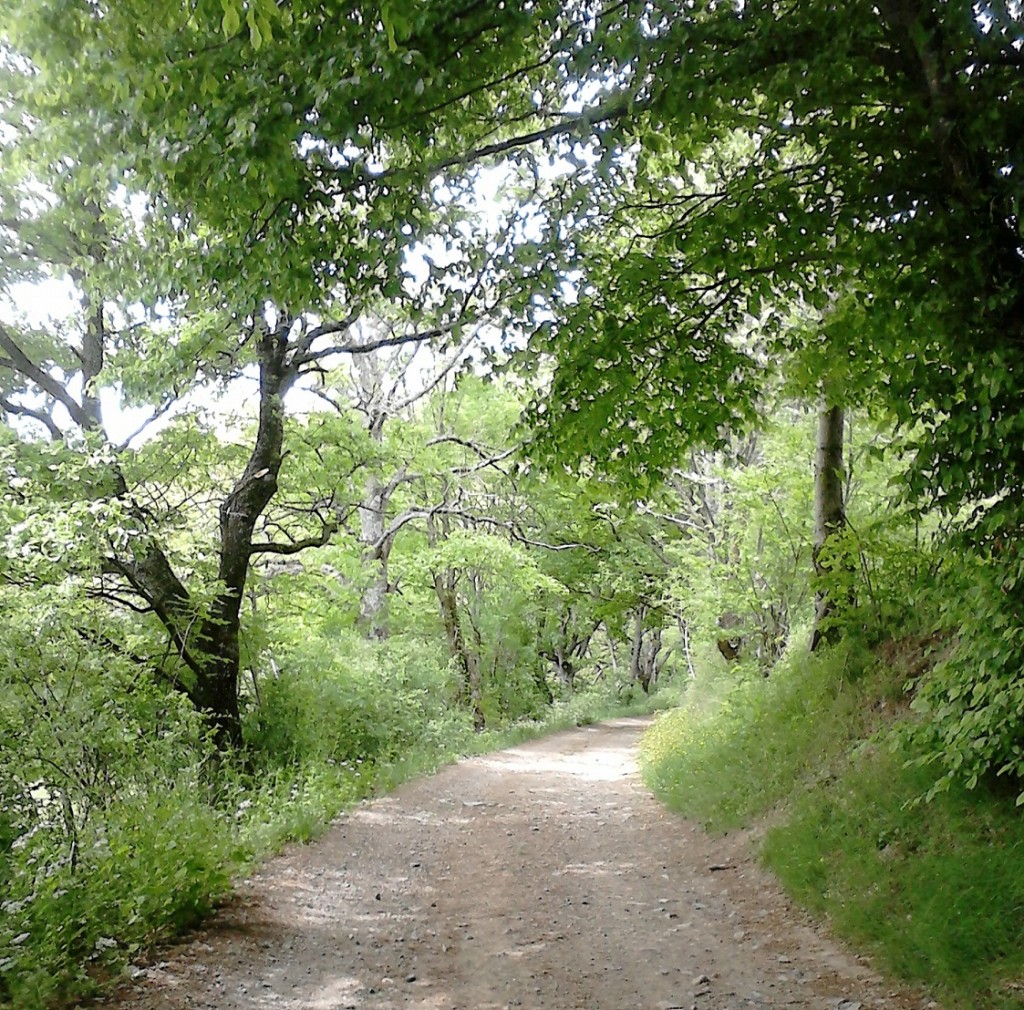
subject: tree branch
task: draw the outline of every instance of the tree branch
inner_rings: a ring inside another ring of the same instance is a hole
[[[562,544],[555,544],[533,539],[524,535],[515,523],[477,515],[447,504],[440,504],[429,508],[409,510],[396,518],[373,545],[376,557],[404,526],[418,519],[430,519],[437,515],[454,516],[464,519],[473,525],[487,526],[508,531],[514,541],[523,545],[557,552],[582,549],[592,553],[599,553],[599,548],[580,542],[570,542]]]
[[[249,550],[250,556],[257,554],[294,555],[310,548],[322,547],[328,544],[333,533],[337,531],[338,527],[336,523],[325,523],[319,535],[301,540],[288,543],[266,542],[255,542],[251,544]]]
[[[50,415],[43,411],[34,409],[14,402],[4,396],[0,395],[0,409],[12,414],[28,417],[41,423],[47,430],[52,441],[60,441],[64,435],[61,430],[55,423]]]
[[[480,330],[474,326],[471,333],[456,350],[448,362],[422,387],[402,401],[392,407],[392,413],[400,413],[417,402],[439,386],[455,367],[478,336]]]
[[[199,679],[205,674],[202,666],[191,653],[187,639],[188,633],[195,615],[190,612],[191,602],[187,592],[175,574],[166,558],[158,548],[150,546],[143,558],[130,562],[114,557],[108,557],[102,566],[105,572],[123,577],[141,598],[149,603],[176,647],[179,657]],[[188,618],[188,623],[184,630],[179,626]]]
[[[131,443],[131,442],[143,432],[153,423],[168,412],[178,401],[178,395],[167,398],[164,402],[152,410],[149,416],[132,432],[116,446],[118,452],[125,450]]]
[[[350,354],[354,355],[367,354],[380,349],[406,344],[427,342],[442,336],[449,330],[445,326],[404,334],[396,334],[363,342],[353,341],[332,345],[317,351],[309,350],[293,357],[291,364],[296,369],[322,360],[327,357],[342,354]],[[324,327],[319,327],[317,331],[313,331],[313,339],[318,336],[335,332]]]
[[[56,379],[29,359],[4,327],[0,324],[0,345],[8,354],[12,368],[31,380],[42,390],[65,407],[75,423],[83,430],[91,430],[95,427],[93,419],[71,395],[65,387]]]
[[[581,113],[569,116],[563,122],[472,149],[464,154],[452,156],[425,166],[419,170],[419,174],[428,178],[454,167],[465,167],[492,156],[523,148],[558,137],[571,135],[583,127],[589,128],[599,124],[609,123],[625,117],[632,109],[625,96],[617,96],[613,101]],[[346,192],[366,183],[378,183],[398,174],[403,170],[394,167],[371,175],[359,174],[352,182],[338,188],[338,192]]]

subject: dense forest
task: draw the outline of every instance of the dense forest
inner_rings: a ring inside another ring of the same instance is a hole
[[[864,684],[857,732],[914,775],[908,805],[987,795],[1010,823],[1024,795],[1024,532],[1024,245],[1020,222],[1024,13],[1018,2],[951,5],[921,0],[736,4],[658,0],[189,0],[23,0],[0,10],[0,537],[0,1003],[33,1008],[97,988],[139,950],[207,912],[239,867],[290,837],[308,837],[350,799],[507,733],[670,703],[794,727],[821,717],[815,706]],[[684,746],[666,720],[650,761]]]

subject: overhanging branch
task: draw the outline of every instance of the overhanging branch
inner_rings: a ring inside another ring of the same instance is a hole
[[[46,428],[52,441],[60,441],[64,434],[47,412],[16,403],[4,396],[0,396],[0,408],[10,414],[26,417],[37,421]]]
[[[309,350],[294,357],[291,363],[293,368],[298,369],[335,355],[346,354],[358,355],[371,353],[380,349],[408,344],[427,342],[439,338],[448,332],[447,328],[437,327],[432,329],[402,334],[395,334],[362,342],[356,341],[334,344],[318,350]],[[319,326],[316,331],[312,331],[312,338],[335,331]]]
[[[9,357],[10,367],[32,381],[44,392],[65,407],[75,423],[84,430],[90,430],[95,426],[94,421],[61,383],[29,358],[2,325],[0,325],[0,345]]]

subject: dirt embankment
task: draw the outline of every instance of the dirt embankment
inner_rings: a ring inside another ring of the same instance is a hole
[[[917,1010],[922,1001],[892,988],[791,909],[777,887],[752,861],[742,838],[715,839],[662,809],[645,791],[635,771],[636,742],[647,720],[623,719],[547,737],[506,751],[462,762],[350,812],[315,845],[292,848],[243,885],[238,899],[201,933],[142,970],[109,1007],[125,1010],[371,1010],[412,1007],[428,1010],[667,1010],[766,1010],[771,1007],[822,1010]]]

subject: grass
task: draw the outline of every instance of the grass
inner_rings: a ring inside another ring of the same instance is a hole
[[[1024,1008],[1024,823],[1011,792],[984,784],[972,791],[952,789],[925,803],[921,799],[933,780],[928,769],[909,764],[913,756],[897,730],[904,708],[899,704],[898,673],[868,666],[868,658],[850,649],[821,657],[789,656],[769,681],[752,680],[732,687],[715,680],[695,687],[679,709],[661,717],[643,741],[642,764],[647,782],[668,805],[718,830],[763,824],[763,858],[793,897],[831,924],[836,933],[874,956],[879,967],[930,992],[940,1003],[957,1010],[1008,1010]]]
[[[963,1010],[1024,1007],[1024,934],[1024,823],[1008,798],[983,786],[971,792],[954,789],[925,804],[915,802],[932,784],[926,769],[907,767],[908,753],[887,747],[865,747],[835,781],[806,790],[792,805],[785,822],[767,832],[764,857],[794,898],[830,920],[838,933],[874,953],[880,965],[895,975],[930,989],[948,1005]]]
[[[720,677],[693,686],[680,707],[662,716],[644,738],[641,755],[646,781],[669,807],[699,819],[716,831],[745,825],[787,796],[795,782],[808,780],[838,759],[852,742],[867,732],[873,718],[872,705],[865,705],[865,690],[880,690],[876,682],[866,686],[860,665],[848,651],[827,656],[792,656],[783,661],[770,680],[756,675],[733,681]]]

